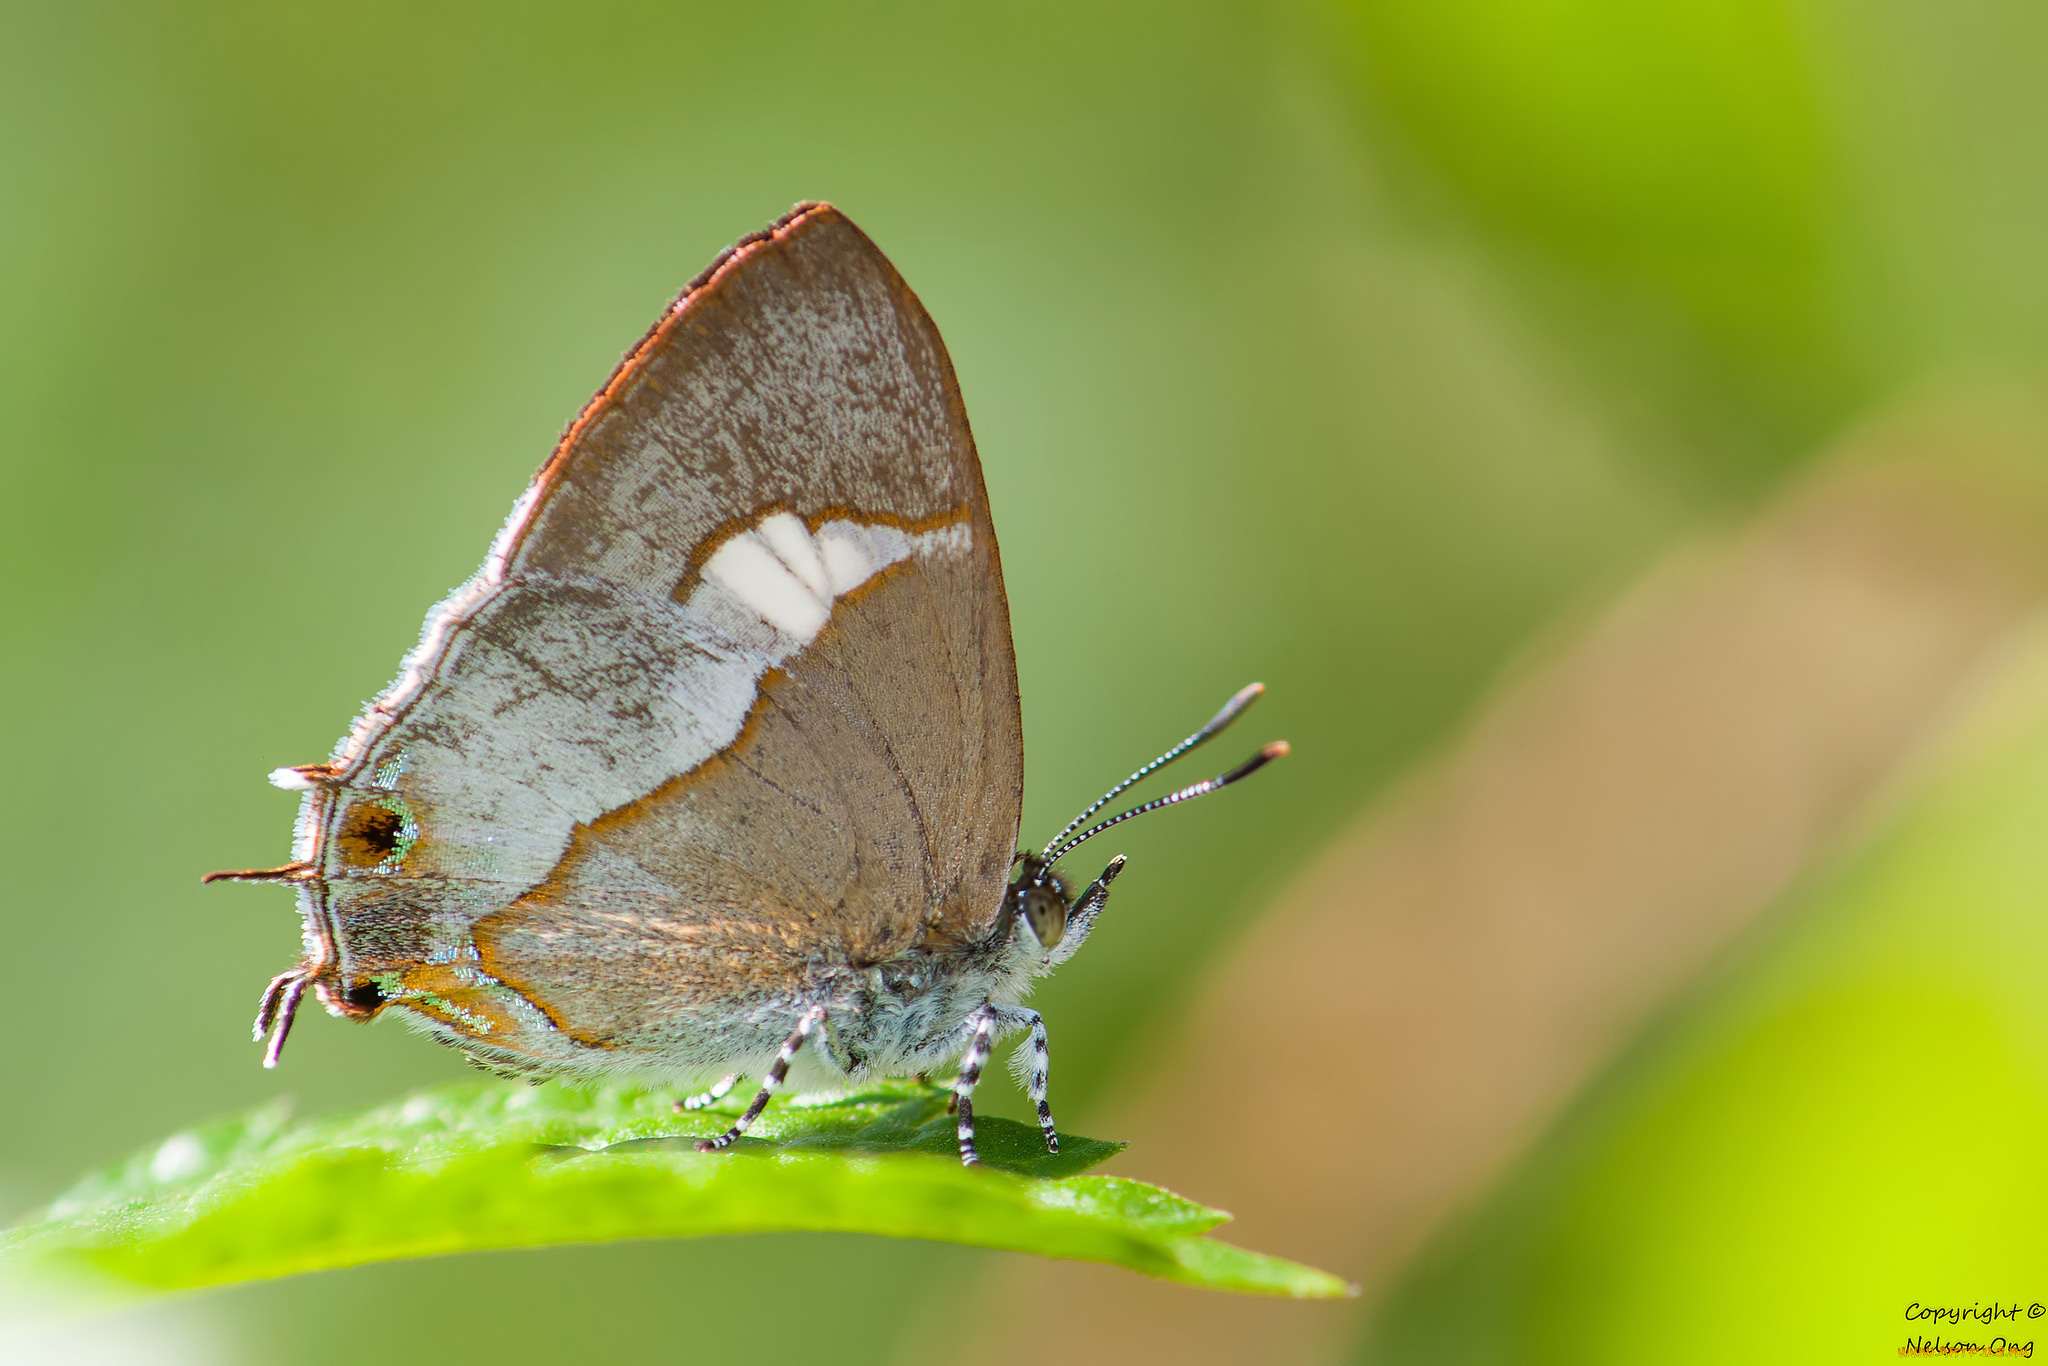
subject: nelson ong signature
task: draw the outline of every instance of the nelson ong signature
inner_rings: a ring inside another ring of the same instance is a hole
[[[2007,1321],[2017,1324],[2022,1318],[2031,1321],[2048,1314],[2048,1307],[2037,1302],[2026,1305],[1976,1302],[1969,1306],[1953,1305],[1926,1305],[1916,1301],[1906,1306],[1905,1317],[1910,1323],[1960,1326],[1967,1321],[1995,1326]],[[1967,1355],[2033,1357],[2035,1344],[2032,1339],[2018,1340],[2001,1334],[1986,1341],[1946,1339],[1938,1335],[1932,1337],[1910,1336],[1899,1350],[1900,1356]]]

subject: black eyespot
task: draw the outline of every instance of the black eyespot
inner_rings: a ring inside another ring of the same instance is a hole
[[[374,1012],[384,1004],[386,999],[383,990],[374,980],[365,979],[354,984],[344,994],[344,999],[350,1007],[367,1012]]]
[[[335,836],[336,849],[342,862],[349,867],[373,867],[384,862],[398,847],[404,832],[404,820],[400,813],[382,802],[358,802],[347,812]]]

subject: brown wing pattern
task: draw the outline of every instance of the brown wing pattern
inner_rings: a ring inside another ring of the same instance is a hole
[[[511,988],[573,1039],[598,1047],[633,1048],[715,996],[789,997],[833,966],[880,962],[927,938],[971,938],[993,924],[1017,827],[1022,763],[1015,671],[997,553],[979,466],[950,364],[933,323],[878,249],[829,206],[807,206],[730,255],[669,312],[580,417],[518,507],[481,574],[436,611],[398,683],[369,709],[307,796],[300,856],[315,868],[306,903],[322,993],[332,1002],[365,977],[444,1024],[514,1047],[516,1018],[493,994]],[[437,990],[405,997],[422,964],[435,965]]]

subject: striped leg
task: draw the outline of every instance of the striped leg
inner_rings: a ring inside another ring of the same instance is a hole
[[[707,1090],[673,1102],[673,1108],[678,1111],[694,1111],[715,1103],[731,1092],[740,1076],[737,1072],[727,1075]]]
[[[758,1117],[785,1079],[793,1059],[810,1032],[823,1016],[824,1007],[814,1006],[804,1012],[794,1029],[781,1045],[757,1095],[743,1114],[728,1131],[712,1139],[699,1141],[696,1146],[699,1152],[711,1152],[725,1148],[742,1136]]]
[[[962,1165],[971,1166],[980,1164],[974,1142],[973,1111],[971,1097],[990,1055],[996,1019],[994,1007],[984,1005],[968,1016],[975,1026],[953,1090],[957,1108],[957,1133]]]
[[[1013,1068],[1035,1107],[1038,1120],[1050,1153],[1059,1152],[1057,1134],[1047,1098],[1049,1061],[1048,1037],[1045,1024],[1038,1012],[1020,1007],[998,1008],[1000,1029],[1005,1033],[1015,1029],[1028,1029],[1030,1033],[1028,1051],[1020,1049],[1012,1059]]]

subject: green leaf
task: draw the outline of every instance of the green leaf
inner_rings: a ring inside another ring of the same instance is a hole
[[[167,1290],[234,1283],[377,1261],[476,1250],[635,1238],[816,1230],[921,1238],[1120,1265],[1162,1279],[1227,1291],[1309,1298],[1347,1294],[1343,1281],[1309,1267],[1244,1250],[1204,1236],[1229,1216],[1140,1181],[1079,1174],[1121,1150],[1120,1144],[1063,1135],[1055,1156],[1032,1127],[988,1116],[977,1122],[982,1169],[960,1166],[945,1091],[899,1082],[843,1096],[776,1101],[744,1139],[723,1154],[699,1154],[693,1141],[728,1127],[735,1103],[680,1116],[664,1096],[630,1088],[472,1082],[434,1089],[355,1115],[294,1122],[282,1103],[189,1130],[82,1182],[38,1218],[0,1234],[0,1262],[83,1266],[132,1287]]]

